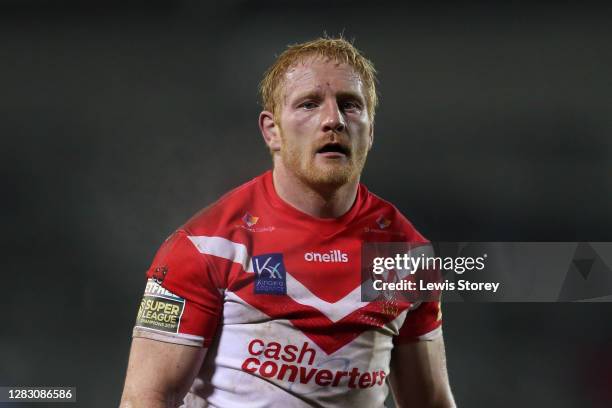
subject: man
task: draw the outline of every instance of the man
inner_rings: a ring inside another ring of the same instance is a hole
[[[360,251],[362,242],[426,241],[393,206],[370,193],[358,180],[373,142],[373,122],[376,103],[374,68],[351,44],[342,39],[325,38],[289,47],[268,70],[261,85],[264,110],[259,117],[261,133],[273,157],[273,169],[234,190],[192,218],[164,242],[147,273],[148,280],[135,327],[121,407],[205,407],[297,407],[320,406],[382,407],[390,384],[398,407],[454,407],[447,376],[438,302],[386,307],[377,302],[360,301]]]

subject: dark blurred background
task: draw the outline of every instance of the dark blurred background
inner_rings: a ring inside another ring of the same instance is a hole
[[[424,2],[416,6],[387,1],[228,1],[213,3],[194,1],[2,1],[0,5],[0,134],[2,138],[2,212],[3,291],[0,302],[4,314],[0,331],[0,385],[75,385],[80,407],[117,406],[125,373],[132,327],[144,284],[144,272],[162,240],[201,207],[271,166],[259,133],[257,85],[264,70],[287,44],[342,32],[373,60],[379,72],[381,103],[376,119],[375,143],[363,179],[372,191],[394,202],[431,241],[612,241],[612,6],[581,2]],[[453,303],[445,305],[445,334],[452,387],[460,407],[603,407],[612,405],[612,308],[610,303],[569,303],[527,304]]]

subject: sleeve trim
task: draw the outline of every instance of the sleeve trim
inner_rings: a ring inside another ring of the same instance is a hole
[[[209,342],[204,339],[203,337],[189,334],[171,333],[139,326],[135,326],[133,330],[133,337],[141,337],[169,343],[200,347],[207,347]]]
[[[418,341],[431,341],[436,339],[442,335],[442,327],[441,325],[430,331],[429,332],[419,336],[417,338]]]

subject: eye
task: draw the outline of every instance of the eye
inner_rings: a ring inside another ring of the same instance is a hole
[[[353,101],[345,101],[340,104],[342,110],[356,111],[361,109],[361,107],[357,102]]]
[[[311,101],[305,101],[298,106],[306,110],[311,110],[317,107],[319,105],[315,102]]]

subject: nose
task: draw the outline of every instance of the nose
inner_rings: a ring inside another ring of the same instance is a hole
[[[335,102],[329,102],[325,104],[322,123],[323,131],[326,132],[333,131],[337,133],[345,132],[344,131],[346,127],[345,120],[338,106]]]

